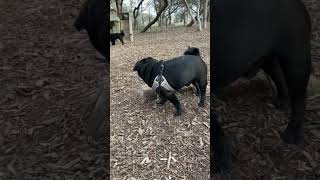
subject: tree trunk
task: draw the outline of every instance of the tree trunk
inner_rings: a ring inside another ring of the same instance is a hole
[[[118,16],[120,16],[122,14],[122,10],[123,0],[115,0],[116,4],[116,7]]]
[[[184,0],[184,3],[192,19],[192,21],[196,22],[195,18],[192,16],[192,13],[190,8],[186,0]]]
[[[198,27],[199,31],[202,31],[202,27],[200,14],[200,10],[201,0],[198,0],[197,3],[197,17]]]
[[[171,21],[172,9],[173,0],[170,0],[170,4],[168,8],[168,13],[167,21],[166,24],[167,22],[167,26],[170,25],[171,25]]]
[[[118,0],[115,0],[117,12],[118,15],[120,15],[120,13],[119,10],[120,12],[119,8],[119,4]]]
[[[197,9],[197,21],[192,15],[192,13],[187,1],[188,0],[184,0],[184,3],[186,6],[192,19],[192,20],[188,26],[192,23],[193,24],[195,22],[197,22],[198,26],[198,30],[201,31],[202,31],[201,22],[199,8],[200,10],[200,0],[197,1],[198,6]]]
[[[162,14],[161,12],[158,23],[159,25],[157,26],[162,27]]]
[[[151,21],[151,17],[149,15],[149,22],[148,23],[152,22]],[[151,30],[151,25],[150,28]]]
[[[207,4],[208,4],[208,0],[205,0],[204,2],[204,6],[203,9],[204,7],[203,19],[204,29],[208,28],[207,27],[207,13],[208,9]]]
[[[134,19],[134,29],[137,30],[138,30],[138,25],[139,27],[138,23],[138,20],[136,19]]]
[[[210,22],[210,16],[211,18],[210,14],[210,10],[211,12],[210,8],[208,8],[207,17],[207,22]],[[209,4],[210,4],[210,3],[209,2]]]
[[[122,10],[123,4],[123,0],[121,0],[120,3],[120,14],[122,14],[122,12],[123,8]]]
[[[133,12],[134,22],[135,29],[138,30],[138,22],[137,18],[139,14],[140,7],[142,4],[144,0],[141,0],[137,7],[135,7]]]
[[[154,6],[156,13],[160,12],[159,11],[158,7],[156,3],[157,0],[153,0]],[[159,28],[161,25],[160,21],[158,24]],[[150,18],[149,20],[149,24],[151,22]],[[160,18],[161,20],[161,17]]]
[[[164,12],[161,14],[162,18],[161,17],[162,23],[161,21],[162,25],[165,24],[165,13]]]
[[[142,25],[143,27],[145,23],[144,22],[144,18],[142,13],[141,15],[142,21]]]
[[[184,12],[184,26],[186,26],[186,9]]]
[[[154,20],[150,22],[141,32],[142,33],[146,32],[148,29],[150,27],[156,22],[160,19],[159,18],[164,10],[167,8],[168,4],[168,0],[164,0],[164,4],[157,14],[155,18],[156,19],[152,19]]]
[[[189,27],[194,26],[192,25],[196,22],[192,20],[191,20],[189,24],[186,26]],[[200,16],[203,14],[204,10],[204,8],[202,8],[200,12]],[[206,7],[209,8],[209,7],[210,6]]]

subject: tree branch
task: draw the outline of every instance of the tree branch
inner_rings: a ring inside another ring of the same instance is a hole
[[[160,10],[158,12],[155,18],[140,32],[142,33],[146,32],[155,22],[157,22],[163,11],[167,8],[168,4],[168,0],[164,0],[164,4]]]
[[[137,7],[135,7],[133,13],[134,19],[136,19],[138,17],[139,13],[140,6],[141,6],[144,0],[141,0]]]

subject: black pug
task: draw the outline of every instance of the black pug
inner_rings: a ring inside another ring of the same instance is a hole
[[[87,0],[82,6],[82,7],[76,20],[74,23],[75,28],[79,31],[85,29],[87,32],[91,43],[97,51],[101,53],[106,59],[107,57],[107,19],[106,21],[107,16],[106,12],[107,6],[107,2],[104,0]]]
[[[122,29],[120,33],[111,33],[110,36],[110,40],[113,46],[114,44],[115,46],[115,42],[118,38],[122,43],[123,46],[124,42],[123,39],[125,35],[126,34],[122,31]]]
[[[206,93],[207,79],[207,67],[205,63],[201,58],[199,49],[194,47],[188,47],[183,56],[178,57],[165,61],[159,61],[151,57],[148,57],[138,61],[135,65],[133,70],[138,72],[139,77],[143,79],[143,80],[148,86],[153,88],[159,96],[160,101],[156,102],[159,104],[164,104],[168,100],[174,105],[176,109],[175,116],[179,116],[183,113],[180,103],[175,94],[175,92],[179,90],[183,87],[192,84],[196,87],[197,94],[200,98],[199,107],[205,106]]]

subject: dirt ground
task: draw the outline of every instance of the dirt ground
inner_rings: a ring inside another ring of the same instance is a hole
[[[120,179],[133,177],[139,179],[209,179],[209,111],[210,85],[207,86],[207,105],[204,109],[198,107],[199,98],[194,95],[194,87],[187,88],[177,94],[185,112],[183,116],[179,118],[174,117],[174,108],[172,104],[168,102],[163,106],[156,105],[155,101],[143,103],[138,97],[140,87],[145,84],[133,70],[136,61],[149,56],[161,60],[165,60],[182,55],[189,45],[199,48],[203,58],[207,65],[209,72],[210,58],[210,35],[208,30],[199,33],[195,28],[178,27],[180,28],[169,28],[159,32],[152,32],[144,34],[135,34],[133,42],[128,42],[124,45],[111,46],[111,104],[110,108],[111,112],[111,177],[115,179]]]
[[[95,147],[87,143],[85,116],[91,101],[99,84],[103,83],[107,84],[106,77],[106,66],[95,58],[95,51],[91,46],[85,33],[76,32],[73,26],[73,22],[77,14],[80,4],[78,0],[65,1],[61,0],[53,1],[43,0],[10,1],[0,0],[0,9],[0,108],[0,179],[6,180],[13,179],[91,179],[97,179],[106,178],[108,150],[107,141],[98,141]]]

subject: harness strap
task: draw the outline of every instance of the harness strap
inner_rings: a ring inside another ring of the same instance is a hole
[[[164,68],[164,64],[160,64],[160,70],[158,74],[155,78],[152,85],[152,89],[156,91],[160,96],[160,88],[159,88],[160,86],[165,88],[166,90],[174,92],[175,91],[176,91],[175,89],[171,87],[169,83],[166,79],[164,75],[163,77],[163,73],[165,66]],[[161,61],[160,63],[162,63]]]
[[[162,63],[160,67],[159,80],[159,86],[157,87],[161,87],[161,84],[163,80],[162,77],[164,68],[164,64]]]
[[[162,76],[164,68],[164,62],[162,61],[160,61],[161,65],[160,67],[159,80],[159,84],[158,89],[159,93],[159,97],[161,97],[161,89],[160,91],[161,84],[163,80],[162,81]]]

